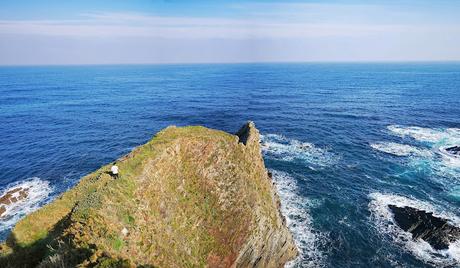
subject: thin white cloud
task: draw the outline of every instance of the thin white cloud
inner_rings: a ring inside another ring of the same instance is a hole
[[[231,39],[264,38],[276,39],[280,38],[301,39],[320,37],[340,37],[377,36],[385,34],[415,34],[424,32],[428,33],[441,31],[457,34],[460,27],[456,25],[426,25],[423,12],[416,12],[389,4],[383,5],[369,4],[311,3],[253,3],[244,3],[230,4],[227,9],[239,15],[240,18],[210,17],[169,17],[136,13],[93,12],[80,14],[79,19],[69,20],[6,20],[0,21],[0,34],[43,35],[74,37],[154,37],[187,39],[194,38],[222,38]]]
[[[247,39],[248,38],[268,38],[272,39],[283,38],[299,38],[304,39],[308,38],[334,36],[351,36],[378,35],[383,33],[414,32],[427,29],[408,25],[380,24],[376,25],[320,23],[296,22],[280,22],[263,19],[238,19],[169,17],[153,16],[129,13],[93,13],[84,14],[80,20],[6,20],[0,21],[0,34],[43,35],[74,37],[136,37],[154,37],[187,39],[206,38]]]
[[[420,19],[423,13],[393,8],[389,6],[367,5],[311,4],[256,4],[233,4],[230,8],[236,15],[231,17],[173,17],[136,13],[93,12],[80,14],[78,18],[65,20],[0,20],[0,64],[71,63],[97,63],[216,62],[274,61],[324,61],[407,60],[460,60],[460,23],[452,23],[452,19],[441,21]]]
[[[369,24],[398,24],[402,22],[417,21],[420,19],[420,14],[411,10],[405,10],[393,7],[391,4],[387,3],[384,5],[380,4],[344,3],[306,3],[292,2],[290,3],[246,3],[234,4],[233,8],[245,12],[251,17],[276,19],[283,21],[298,21],[316,23],[343,24],[341,23],[352,24],[360,23]]]

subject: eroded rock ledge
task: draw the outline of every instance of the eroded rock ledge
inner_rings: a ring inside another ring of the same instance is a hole
[[[394,215],[394,218],[399,227],[405,231],[410,232],[414,240],[421,239],[429,243],[435,250],[444,250],[449,248],[449,244],[460,239],[460,228],[452,225],[445,219],[433,215],[433,213],[406,206],[400,207],[393,205],[388,205]]]
[[[202,127],[169,127],[161,131],[151,140],[117,161],[120,171],[120,178],[115,180],[108,174],[110,164],[82,178],[79,184],[49,204],[26,217],[17,224],[6,243],[1,245],[0,267],[72,267],[78,265],[85,267],[280,267],[298,254],[291,235],[279,210],[279,200],[272,182],[265,168],[260,149],[258,131],[250,121],[235,135]]]

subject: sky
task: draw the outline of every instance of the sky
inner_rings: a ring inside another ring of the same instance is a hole
[[[0,0],[0,65],[107,64],[194,63],[275,62],[342,62],[395,61],[460,61],[460,1],[454,0],[341,0],[289,0],[285,1],[265,0],[111,0]]]

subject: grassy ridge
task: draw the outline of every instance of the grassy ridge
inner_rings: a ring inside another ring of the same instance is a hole
[[[27,267],[39,265],[43,267],[79,266],[88,267],[139,266],[180,267],[229,266],[233,264],[248,238],[257,231],[257,223],[261,218],[275,229],[280,225],[279,216],[273,196],[271,184],[267,177],[258,145],[258,132],[256,143],[244,145],[238,142],[238,137],[224,132],[200,127],[169,127],[159,133],[151,140],[117,161],[120,171],[120,179],[114,180],[108,173],[110,165],[105,166],[81,179],[80,183],[49,204],[24,218],[15,226],[9,239],[1,247],[0,267]],[[29,258],[23,259],[24,254],[28,254]]]

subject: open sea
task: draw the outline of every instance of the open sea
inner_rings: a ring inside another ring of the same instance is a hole
[[[301,253],[300,257],[288,265],[292,267],[460,267],[460,242],[451,244],[448,250],[434,250],[426,242],[413,240],[395,225],[387,204],[407,205],[433,212],[460,226],[460,163],[439,154],[439,147],[460,144],[460,63],[312,64],[119,65],[100,66],[0,67],[0,194],[20,184],[32,187],[29,199],[7,208],[6,216],[0,218],[0,239],[5,239],[12,227],[20,218],[48,202],[77,183],[80,177],[127,153],[135,147],[148,141],[156,132],[169,125],[202,125],[235,133],[246,120],[253,120],[262,134],[262,146],[267,168],[271,170],[282,200],[282,209]]]

